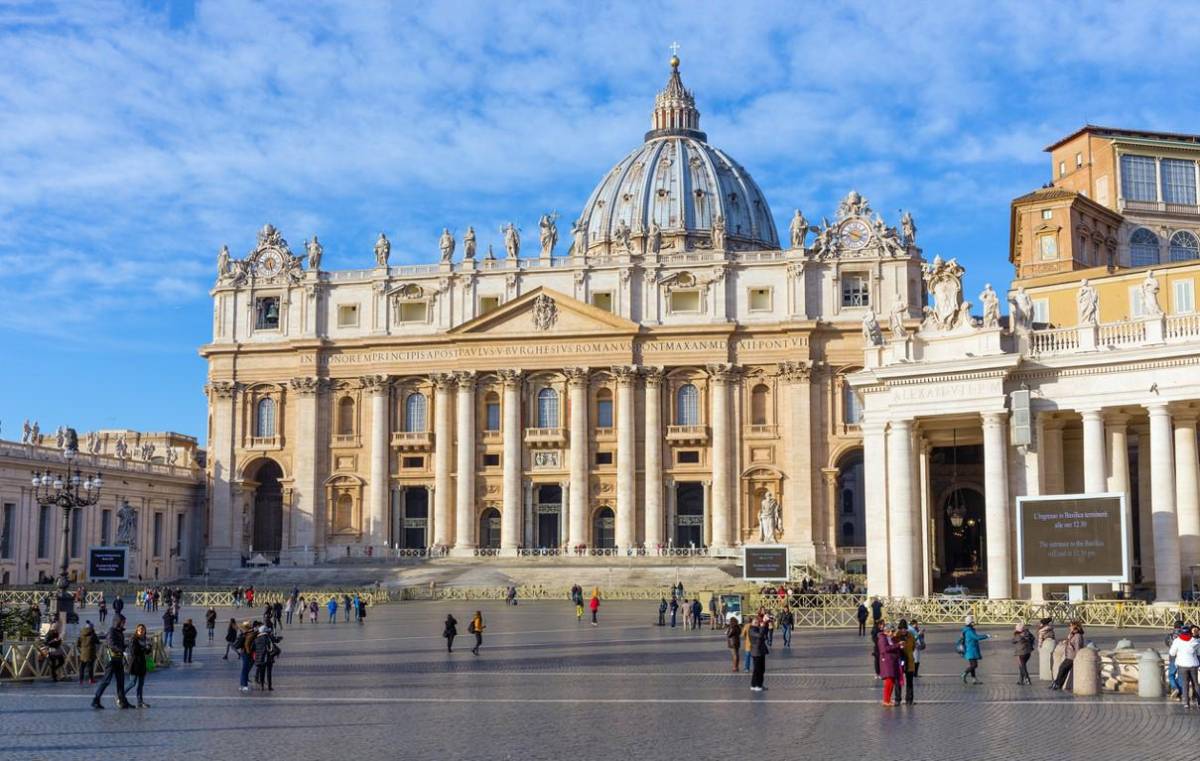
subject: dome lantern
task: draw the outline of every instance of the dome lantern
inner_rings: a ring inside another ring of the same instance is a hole
[[[652,129],[644,135],[647,141],[660,137],[677,136],[690,137],[702,141],[706,140],[706,135],[699,130],[699,112],[696,108],[693,94],[683,86],[679,72],[679,58],[674,54],[670,60],[671,72],[665,87],[656,97],[652,118]]]

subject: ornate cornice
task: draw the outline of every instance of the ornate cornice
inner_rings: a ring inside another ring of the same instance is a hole
[[[232,381],[212,381],[205,388],[206,393],[210,399],[232,399],[236,394],[239,389],[240,384]]]

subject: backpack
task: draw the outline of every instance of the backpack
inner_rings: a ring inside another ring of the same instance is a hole
[[[472,619],[468,626],[468,634],[477,634],[475,622]]]

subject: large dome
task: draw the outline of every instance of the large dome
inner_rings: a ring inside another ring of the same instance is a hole
[[[701,132],[693,95],[682,86],[676,57],[672,59],[672,72],[664,90],[657,95],[652,124],[644,143],[621,160],[599,183],[590,196],[579,219],[587,228],[587,251],[595,253],[619,253],[628,245],[632,251],[649,251],[653,246],[646,240],[656,226],[661,235],[661,251],[676,252],[713,247],[714,225],[723,219],[725,250],[779,249],[779,241],[770,209],[760,189],[743,167],[719,149],[708,144],[705,133]]]

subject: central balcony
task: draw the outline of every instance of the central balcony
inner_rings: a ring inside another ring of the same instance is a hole
[[[428,431],[421,431],[417,432],[394,432],[391,436],[391,447],[404,451],[425,451],[431,449],[433,445],[433,434]]]
[[[552,428],[537,428],[531,427],[525,429],[525,443],[532,447],[555,447],[564,446],[567,442],[567,433],[565,429],[556,427]]]
[[[669,425],[667,429],[666,437],[669,442],[684,444],[706,444],[709,439],[709,434],[708,427],[703,425]]]

